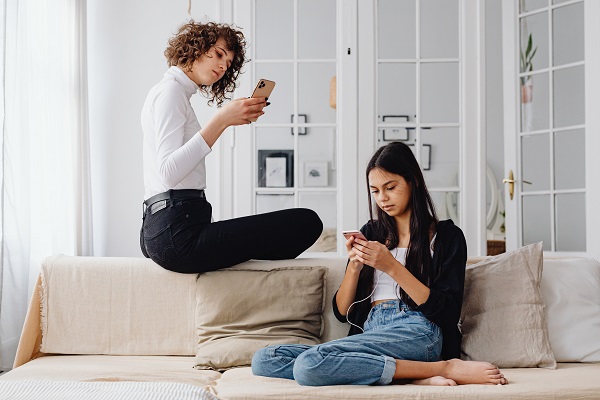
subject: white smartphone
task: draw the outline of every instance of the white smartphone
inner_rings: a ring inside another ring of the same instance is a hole
[[[357,238],[361,239],[365,241],[368,241],[364,234],[358,230],[348,230],[346,231],[342,231],[343,235],[346,239],[347,241],[352,235],[355,239]]]
[[[251,97],[255,98],[260,97],[269,97],[275,86],[275,82],[270,80],[264,79],[259,79]]]

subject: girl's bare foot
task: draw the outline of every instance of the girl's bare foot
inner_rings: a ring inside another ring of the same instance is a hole
[[[453,380],[458,384],[499,384],[503,385],[508,383],[508,381],[496,366],[488,362],[472,361],[465,361],[458,359],[452,359],[447,361],[447,365],[444,377]]]
[[[447,378],[442,377],[444,376],[435,376],[430,378],[422,379],[415,380],[410,383],[420,385],[445,386],[457,386],[457,384],[454,380]]]

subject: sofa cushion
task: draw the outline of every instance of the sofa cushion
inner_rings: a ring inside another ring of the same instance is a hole
[[[0,376],[0,380],[29,381],[35,380],[56,381],[71,381],[92,382],[106,381],[168,382],[189,384],[208,389],[216,384],[217,380],[221,377],[221,373],[211,370],[199,371],[192,368],[194,356],[123,356],[101,355],[48,355],[33,360]],[[44,396],[41,392],[38,397],[16,397],[20,399],[53,399],[57,400],[61,397]],[[113,400],[108,393],[104,398]],[[157,399],[149,395],[146,399]],[[0,398],[5,399],[0,393]]]
[[[253,354],[256,350],[269,345],[285,343],[318,344],[322,328],[322,317],[325,295],[324,291],[326,268],[312,266],[254,270],[228,269],[201,274],[197,282],[196,320],[198,337],[198,350],[195,361],[197,369],[207,369],[224,370],[234,367],[250,365]]]
[[[462,350],[464,359],[489,361],[502,368],[519,367],[535,367],[556,368],[556,362],[550,346],[544,312],[544,306],[540,291],[540,286],[542,275],[542,242],[525,246],[508,253],[489,258],[467,267],[465,281],[465,292],[460,325],[463,336]]]
[[[551,347],[558,362],[600,362],[600,263],[594,258],[575,258],[557,259],[545,258],[544,263],[541,291],[546,308],[546,316]]]
[[[428,399],[447,400],[462,399],[508,400],[587,399],[597,399],[600,392],[600,382],[597,378],[600,374],[600,364],[582,363],[560,364],[555,371],[541,368],[524,368],[506,369],[502,371],[509,381],[509,385],[461,385],[452,387],[408,384],[396,384],[380,386],[355,385],[317,386],[301,386],[293,380],[254,376],[250,368],[237,368],[226,371],[216,383],[213,393],[221,399],[235,400],[262,399],[293,400],[322,399],[331,399],[362,400],[366,399],[381,400],[423,400]]]

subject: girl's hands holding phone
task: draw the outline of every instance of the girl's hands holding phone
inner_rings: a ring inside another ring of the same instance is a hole
[[[360,272],[362,270],[364,263],[359,260],[354,248],[357,238],[356,240],[353,236],[350,236],[345,243],[348,255],[350,261],[347,268],[353,268],[356,272]]]
[[[376,241],[367,241],[360,239],[354,239],[352,245],[351,251],[358,262],[369,265],[376,269],[389,274],[395,267],[397,261],[388,248],[384,245]],[[347,248],[349,241],[346,242]]]

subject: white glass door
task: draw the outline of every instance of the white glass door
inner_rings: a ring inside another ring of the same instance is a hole
[[[368,2],[359,2],[359,41],[361,58],[359,62],[359,162],[363,169],[376,148],[393,141],[402,141],[413,147],[415,155],[421,166],[440,219],[451,219],[466,232],[470,254],[483,254],[485,246],[485,162],[482,153],[484,142],[480,141],[479,119],[481,95],[477,77],[479,65],[477,42],[479,10],[477,3],[458,0],[372,0]],[[361,196],[359,207],[361,219],[366,221],[368,214],[366,196]]]
[[[255,214],[295,207],[309,208],[317,212],[324,224],[323,235],[308,252],[337,252],[339,231],[338,212],[338,117],[336,99],[336,76],[338,72],[337,30],[338,0],[254,0],[237,2],[238,23],[242,26],[249,43],[248,54],[251,61],[246,67],[245,83],[267,79],[277,82],[269,101],[270,105],[265,109],[266,114],[249,127],[236,128],[236,152],[242,151],[236,173],[243,181],[241,193],[251,193],[251,197],[244,199],[249,206],[245,213]]]
[[[378,0],[377,5],[377,117],[377,148],[393,141],[403,141],[412,147],[421,166],[441,219],[451,218],[460,225],[460,172],[459,168],[461,117],[461,82],[459,0],[426,0],[416,1]]]
[[[589,130],[586,120],[586,103],[585,4],[583,0],[562,1],[556,0],[519,0],[505,5],[503,14],[505,31],[505,107],[506,113],[505,163],[506,167],[505,188],[507,248],[511,249],[543,240],[545,251],[587,253],[588,187],[586,179],[586,146]]]

